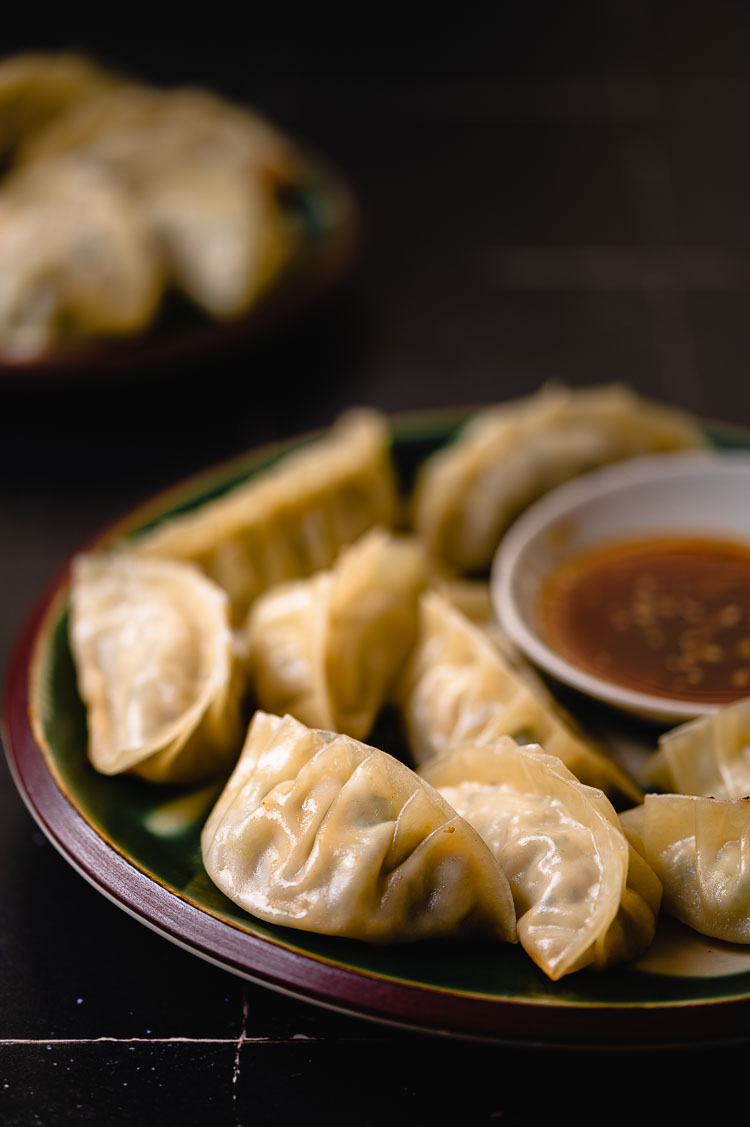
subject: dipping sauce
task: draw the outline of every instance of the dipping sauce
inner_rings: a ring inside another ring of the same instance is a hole
[[[687,538],[641,539],[612,543],[572,558],[551,575],[541,590],[540,616],[549,642],[566,658],[596,676],[634,690],[670,698],[719,704],[750,695],[750,547],[726,541]]]

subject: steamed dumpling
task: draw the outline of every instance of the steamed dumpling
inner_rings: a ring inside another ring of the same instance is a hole
[[[666,794],[647,794],[642,805],[622,815],[622,824],[634,846],[658,875],[664,890],[663,904],[666,911],[700,933],[729,942],[750,944],[750,799],[727,801],[701,796]]]
[[[229,898],[250,913],[274,924],[382,943],[479,933],[511,941],[515,939],[515,917],[508,883],[481,839],[429,785],[388,754],[345,736],[311,730],[289,716],[282,718],[258,711],[253,719],[240,760],[202,831],[202,853],[208,875]]]
[[[332,565],[340,549],[375,525],[391,526],[397,513],[397,492],[390,450],[390,434],[386,418],[377,411],[361,409],[345,413],[323,437],[282,457],[274,466],[219,498],[183,515],[175,517],[140,538],[133,549],[147,554],[193,561],[229,594],[234,622],[242,622],[252,601],[262,592],[286,580],[308,576]]]
[[[519,746],[507,736],[484,746],[467,744],[426,765],[421,773],[482,836],[510,882],[516,908],[518,937],[525,950],[552,980],[589,965],[599,969],[638,956],[652,941],[661,893],[658,879],[626,840],[613,809],[601,791],[582,785],[556,757],[544,754],[538,746]]]
[[[99,95],[116,84],[118,79],[84,56],[69,52],[58,53],[26,52],[3,59],[0,63],[0,154],[4,157],[18,144],[36,134],[52,121],[76,105]]]
[[[547,753],[557,756],[582,782],[598,787],[609,795],[638,800],[642,793],[623,771],[579,735],[542,686],[524,677],[486,632],[455,609],[436,591],[428,591],[420,599],[420,625],[416,643],[400,681],[398,695],[412,754],[419,765],[465,742],[486,743],[506,734],[520,743],[539,743]]]
[[[710,796],[723,799],[739,799],[750,795],[750,699],[743,699],[705,716],[674,728],[660,737],[659,750],[652,758],[648,768],[649,777],[659,789],[684,794]]]
[[[27,360],[49,351],[59,340],[70,342],[90,337],[125,336],[143,328],[154,316],[163,291],[163,273],[160,260],[139,215],[127,195],[101,177],[95,170],[60,162],[54,169],[42,166],[16,173],[5,181],[0,196],[0,353],[11,360]]]
[[[262,117],[245,107],[233,104],[212,92],[197,88],[165,90],[130,81],[119,81],[72,105],[67,113],[56,116],[44,130],[34,131],[23,148],[20,159],[26,164],[70,155],[109,174],[137,195],[167,170],[189,158],[195,164],[208,164],[226,171],[262,176],[269,185],[283,180],[296,172],[298,159],[290,143]]]
[[[187,564],[119,553],[78,556],[74,564],[71,588],[70,636],[81,695],[87,710],[90,760],[97,770],[109,775],[129,771],[156,782],[188,782],[210,777],[228,769],[237,757],[242,741],[240,695],[243,683],[233,652],[226,595],[196,569]]]
[[[276,197],[276,186],[299,177],[298,159],[291,147],[273,127],[248,109],[236,106],[207,91],[195,89],[162,90],[124,82],[77,106],[31,138],[22,155],[25,162],[54,169],[64,160],[95,172],[129,197],[162,260],[168,276],[188,297],[215,317],[235,317],[245,312],[268,282],[280,271],[295,247],[296,234],[290,229]]]
[[[417,635],[417,599],[427,580],[423,553],[416,542],[375,529],[341,553],[333,568],[306,579],[279,585],[255,600],[245,630],[250,678],[257,702],[265,712],[290,713],[309,726],[345,733],[357,739],[366,738]]]
[[[230,175],[222,167],[184,159],[165,169],[143,189],[139,201],[143,220],[162,256],[171,279],[194,303],[216,318],[237,317],[246,312],[286,264],[295,246],[293,233],[275,198],[262,183],[240,172]]]
[[[466,573],[488,567],[504,530],[521,510],[546,491],[585,470],[639,454],[672,450],[706,444],[696,424],[683,412],[642,400],[627,388],[615,385],[589,389],[546,388],[529,398],[481,410],[463,429],[455,442],[426,460],[418,478],[414,507],[415,526],[433,557],[449,570]]]

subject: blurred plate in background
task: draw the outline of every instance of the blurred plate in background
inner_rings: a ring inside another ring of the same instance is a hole
[[[128,338],[90,341],[25,361],[0,360],[0,382],[23,382],[96,378],[100,375],[134,373],[218,353],[270,332],[302,312],[334,286],[350,264],[357,245],[359,222],[357,201],[346,179],[323,158],[306,150],[302,153],[303,174],[291,190],[286,190],[281,203],[284,211],[295,223],[300,235],[292,257],[245,314],[233,319],[213,320],[176,294],[170,293],[158,318],[144,333]]]

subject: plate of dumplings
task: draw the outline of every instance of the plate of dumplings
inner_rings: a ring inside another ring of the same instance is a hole
[[[320,157],[309,152],[255,110],[198,87],[156,88],[74,53],[27,53],[0,60],[0,377],[10,380],[126,369],[210,350],[264,331],[308,304],[339,277],[352,255],[356,238],[356,205],[347,183]]]
[[[4,741],[14,779],[40,826],[70,863],[125,910],[196,955],[256,982],[344,1012],[409,1028],[508,1043],[560,1046],[711,1043],[745,1036],[750,1000],[750,824],[744,732],[750,733],[750,707],[742,700],[665,734],[561,693],[516,651],[493,614],[488,579],[493,556],[516,515],[556,485],[605,463],[694,449],[725,450],[744,438],[617,386],[572,389],[554,386],[509,403],[394,418],[372,408],[350,409],[323,431],[250,453],[158,496],[78,553],[41,598],[17,643],[6,684]]]

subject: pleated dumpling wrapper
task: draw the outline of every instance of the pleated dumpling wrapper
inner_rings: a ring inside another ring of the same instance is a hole
[[[374,409],[347,411],[320,437],[284,455],[269,468],[215,500],[165,522],[139,539],[134,548],[146,554],[191,560],[228,592],[234,623],[244,622],[250,604],[257,596],[277,583],[310,575],[333,564],[340,550],[375,525],[392,526],[396,519],[398,500],[390,443],[390,431],[386,417]]]
[[[428,579],[422,547],[412,538],[394,536],[383,529],[374,529],[341,553],[333,568],[306,579],[279,585],[257,599],[251,609],[245,629],[250,680],[258,705],[267,712],[289,713],[311,727],[345,733],[357,739],[366,739],[399,671],[416,639],[418,598]]]
[[[482,409],[465,425],[455,442],[428,458],[418,477],[414,503],[414,524],[433,557],[449,571],[469,572],[488,567],[505,529],[522,509],[551,488],[588,469],[635,455],[702,446],[706,443],[698,425],[684,412],[643,399],[621,385],[590,388],[546,387],[530,397]]]
[[[202,832],[203,861],[210,877],[229,898],[251,914],[274,924],[379,943],[403,942],[475,934],[515,942],[515,916],[509,885],[480,836],[426,783],[399,760],[349,737],[307,728],[291,716],[279,717],[256,711],[241,757]]]
[[[225,593],[187,563],[105,552],[79,556],[74,562],[71,586],[70,636],[81,696],[87,708],[90,760],[97,770],[108,775],[129,771],[155,782],[190,782],[215,776],[232,767],[242,744],[241,695],[244,681],[234,652]]]
[[[628,805],[641,799],[641,791],[626,773],[582,736],[539,681],[524,674],[483,627],[470,621],[438,591],[428,590],[420,597],[420,622],[417,640],[400,679],[398,697],[412,754],[419,765],[465,742],[488,743],[500,736],[510,736],[520,743],[536,743],[560,759],[583,783],[600,788],[612,799],[626,799]]]
[[[599,969],[638,956],[652,940],[661,896],[660,882],[644,860],[628,843],[613,808],[601,791],[582,785],[557,758],[534,746],[520,746],[507,736],[485,746],[466,745],[423,767],[422,774],[483,837],[510,883],[516,909],[519,941],[536,964],[553,980],[589,965]]]
[[[659,738],[659,751],[652,756],[647,768],[648,779],[661,790],[681,794],[700,795],[723,799],[739,799],[750,795],[750,698],[746,698],[672,729]]]
[[[750,944],[750,798],[730,801],[701,796],[666,794],[647,794],[642,805],[621,815],[624,829],[633,845],[655,871],[664,886],[664,910],[700,933],[729,942]]]

